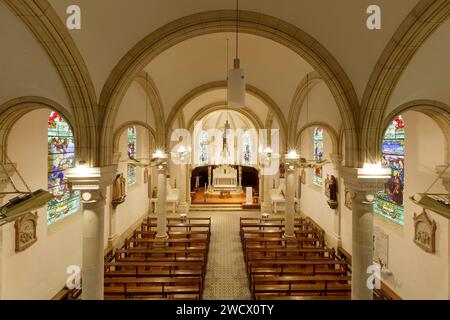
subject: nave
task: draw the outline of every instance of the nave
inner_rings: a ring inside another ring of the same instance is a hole
[[[350,299],[351,279],[348,264],[345,260],[337,257],[335,249],[325,245],[324,232],[315,222],[308,218],[296,216],[294,222],[296,239],[288,241],[283,238],[285,219],[281,214],[270,217],[262,217],[258,212],[238,212],[191,213],[185,218],[172,215],[167,217],[168,240],[155,240],[156,217],[151,215],[145,218],[141,225],[105,265],[105,299],[176,300],[335,300]]]

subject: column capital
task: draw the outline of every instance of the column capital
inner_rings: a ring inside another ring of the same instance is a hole
[[[336,171],[339,170],[342,165],[343,157],[341,154],[335,153],[331,153],[333,154],[329,154],[329,156],[334,168]]]
[[[112,164],[111,166],[95,168],[82,167],[78,167],[67,170],[66,176],[71,186],[72,190],[81,191],[81,198],[84,204],[100,203],[104,200],[103,189],[104,189],[112,184],[117,173],[117,166]]]
[[[384,186],[388,179],[390,174],[389,169],[382,169],[377,172],[373,172],[369,174],[366,169],[359,168],[341,167],[341,176],[344,180],[345,185],[354,192],[357,193],[367,195],[374,195],[378,191],[384,188]]]

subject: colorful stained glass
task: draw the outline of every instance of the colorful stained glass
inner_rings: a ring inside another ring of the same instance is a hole
[[[204,165],[208,164],[208,132],[206,131],[201,131],[200,135],[199,144],[199,163],[200,165]]]
[[[314,160],[319,160],[317,161],[323,160],[323,156],[324,136],[324,132],[322,128],[316,127],[314,130],[313,138],[314,156]],[[313,184],[319,187],[322,187],[323,181],[323,169],[318,167],[314,169],[313,178]]]
[[[129,159],[131,159],[136,160],[137,154],[137,134],[136,127],[132,127],[128,128],[128,155]],[[127,168],[127,182],[128,186],[131,186],[137,183],[137,167],[129,164]]]
[[[47,223],[51,224],[81,210],[80,209],[80,197],[79,192],[71,192],[64,178],[64,170],[75,167],[75,149],[74,138],[69,124],[56,112],[51,112],[48,121],[48,191],[53,194],[54,198],[48,202],[47,217]]]
[[[402,225],[404,224],[403,190],[404,188],[404,151],[405,129],[405,125],[401,116],[397,116],[386,131],[382,145],[383,163],[382,162],[383,167],[391,169],[391,176],[389,180],[385,185],[385,189],[377,193],[374,205],[374,212],[386,218]]]
[[[253,150],[252,136],[250,131],[246,131],[243,135],[243,164],[248,166],[252,164],[252,148]]]

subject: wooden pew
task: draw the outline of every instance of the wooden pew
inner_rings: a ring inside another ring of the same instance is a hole
[[[250,248],[246,251],[245,260],[247,262],[251,259],[256,259],[254,258],[263,259],[306,259],[312,257],[324,257],[330,259],[335,259],[336,256],[334,248],[270,248],[264,249],[254,248]]]
[[[143,238],[138,239],[129,239],[125,240],[125,249],[133,248],[138,247],[144,248],[148,250],[150,249],[154,249],[156,244],[157,247],[161,247],[165,246],[169,248],[176,247],[181,247],[185,249],[194,247],[198,248],[202,248],[208,250],[209,248],[209,243],[208,239],[201,239],[197,238],[187,239],[161,239]]]
[[[159,257],[165,257],[172,258],[176,261],[183,261],[182,258],[199,258],[203,260],[206,266],[208,253],[205,249],[193,248],[186,248],[188,249],[180,248],[154,249],[147,250],[138,248],[120,249],[116,250],[115,255],[115,259],[117,260],[132,256],[133,255],[143,256],[145,262],[148,258]]]
[[[256,294],[281,294],[289,296],[299,294],[317,293],[325,296],[329,293],[349,293],[351,290],[351,286],[348,282],[351,280],[351,276],[329,275],[320,275],[306,276],[302,275],[288,276],[282,275],[284,276],[253,276],[252,279],[251,289],[252,295],[255,299]]]
[[[332,259],[306,260],[298,259],[274,259],[256,260],[250,259],[247,264],[247,268],[250,280],[256,275],[291,275],[295,274],[302,275],[307,274],[311,275],[322,274],[342,274],[347,275],[348,271],[346,262]]]
[[[200,230],[205,230],[210,231],[211,228],[210,223],[191,223],[187,224],[181,223],[168,223],[167,226],[169,232],[172,231],[179,231],[183,230],[185,231],[189,231],[198,230],[200,227]],[[144,231],[152,231],[152,228],[154,228],[158,225],[155,223],[147,223],[145,222],[141,224],[141,230]],[[171,229],[176,229],[174,228],[180,229],[182,230],[174,230]]]
[[[139,277],[114,277],[105,279],[105,295],[111,295],[122,296],[125,298],[132,298],[134,294],[138,296],[149,295],[159,296],[165,298],[172,296],[189,294],[198,295],[201,299],[202,291],[202,284],[201,277],[188,277],[180,278],[158,277],[147,277],[143,278]]]
[[[169,238],[173,239],[178,238],[188,238],[186,239],[195,238],[200,238],[207,239],[209,242],[210,236],[210,232],[206,230],[204,231],[172,231],[168,232]],[[136,230],[133,234],[132,238],[155,238],[157,232],[153,230],[152,231],[148,231]]]
[[[126,262],[110,262],[105,265],[105,274],[119,276],[130,277],[128,276],[143,277],[149,277],[155,274],[167,274],[169,277],[181,274],[189,275],[189,272],[180,272],[183,271],[200,270],[203,276],[205,273],[205,267],[203,261],[180,261],[160,262],[162,261],[154,262],[139,262],[128,261]]]
[[[244,246],[243,244],[244,256],[245,256],[247,250],[251,248],[254,249],[266,249],[272,247],[281,247],[285,248],[287,246],[287,242],[284,238],[276,237],[253,237],[244,239]],[[296,247],[300,248],[315,247],[320,248],[324,248],[325,244],[323,237],[314,237],[302,238],[298,237],[300,238],[296,238],[296,243],[297,241]]]

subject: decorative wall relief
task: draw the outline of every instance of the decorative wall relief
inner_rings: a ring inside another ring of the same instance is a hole
[[[38,216],[37,213],[27,213],[16,220],[15,225],[15,252],[21,252],[25,250],[37,242],[37,236],[36,232]]]
[[[330,188],[329,188],[331,181],[330,176],[328,173],[327,176],[324,182],[325,186],[325,195],[329,200],[330,198]]]
[[[144,171],[144,184],[147,184],[149,179],[149,172],[148,168],[145,168]]]
[[[113,186],[113,190],[112,203],[113,209],[116,209],[118,205],[119,205],[124,202],[125,202],[126,194],[125,189],[126,191],[126,181],[124,177],[123,178],[123,173],[117,175],[114,181]]]
[[[352,194],[350,190],[350,189],[347,188],[349,187],[345,187],[345,206],[350,210],[352,210]]]
[[[378,263],[381,267],[381,271],[384,273],[391,273],[388,267],[389,240],[389,236],[384,230],[379,227],[375,226],[373,236],[374,248],[374,252],[373,256],[374,262]]]
[[[436,232],[437,226],[435,221],[430,219],[427,214],[425,208],[420,215],[414,214],[414,242],[421,248],[425,251],[431,253],[435,253],[435,242]]]

